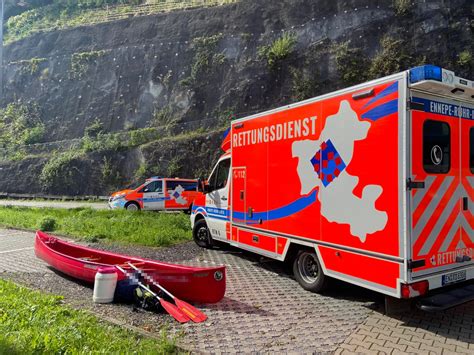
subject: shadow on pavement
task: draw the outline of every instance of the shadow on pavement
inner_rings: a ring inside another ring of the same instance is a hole
[[[321,295],[336,299],[353,301],[365,303],[370,303],[366,306],[372,309],[379,309],[383,310],[384,300],[384,296],[374,291],[341,281],[334,279],[330,279],[328,289],[321,293]],[[261,256],[257,254],[233,247],[226,244],[220,244],[215,248],[227,254],[235,255],[252,263],[255,267],[278,274],[279,277],[294,279],[291,266],[286,263]]]

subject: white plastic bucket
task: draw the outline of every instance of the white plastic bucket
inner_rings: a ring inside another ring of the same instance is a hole
[[[96,273],[94,286],[93,297],[93,301],[96,303],[109,303],[113,302],[118,277],[116,269],[112,267],[103,267],[98,269],[98,272]]]

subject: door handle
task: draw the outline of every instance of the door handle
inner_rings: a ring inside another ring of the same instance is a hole
[[[226,201],[229,199],[226,197],[221,197],[221,200]]]
[[[468,197],[463,197],[463,210],[466,211],[468,210]]]

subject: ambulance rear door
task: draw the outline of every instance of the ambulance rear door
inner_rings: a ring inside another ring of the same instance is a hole
[[[473,264],[472,255],[474,245],[473,222],[472,216],[474,197],[474,158],[473,154],[474,122],[470,117],[472,108],[465,102],[459,101],[452,97],[432,95],[422,92],[412,91],[411,96],[410,129],[409,140],[411,167],[408,176],[407,186],[409,195],[410,213],[410,245],[411,259],[408,264],[413,280],[433,277],[430,288],[443,286],[469,278],[465,269]]]

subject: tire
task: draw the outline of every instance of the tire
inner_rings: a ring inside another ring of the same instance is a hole
[[[131,211],[139,211],[140,209],[140,205],[139,207],[138,203],[134,202],[129,202],[125,207],[126,210]]]
[[[204,219],[199,219],[195,224],[193,228],[193,238],[196,244],[201,247],[204,248],[212,248],[213,244],[212,238],[210,234],[210,232]]]
[[[300,285],[306,290],[317,293],[321,292],[326,288],[328,279],[324,274],[321,265],[315,252],[309,249],[307,250],[300,250],[294,259],[293,264],[293,274]]]

